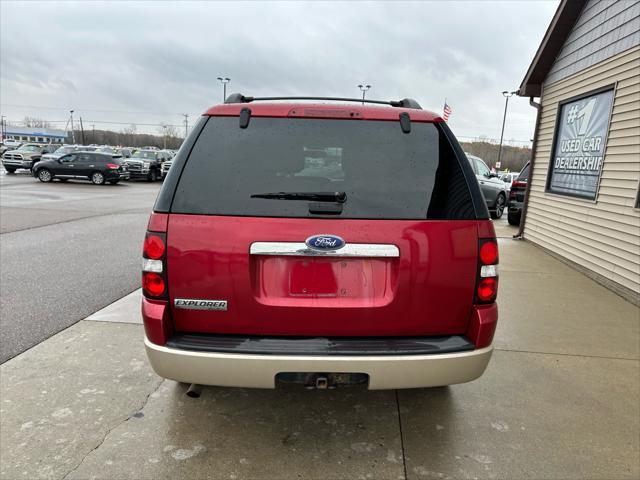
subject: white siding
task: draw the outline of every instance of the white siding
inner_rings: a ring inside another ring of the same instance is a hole
[[[545,86],[566,78],[596,64],[614,56],[640,43],[640,0],[589,0],[582,11],[550,70],[545,81]]]
[[[635,292],[640,292],[640,210],[634,207],[640,180],[640,47],[636,46],[575,75],[545,86],[541,100],[542,108],[535,161],[531,181],[530,197],[524,233],[525,238],[606,278]],[[557,112],[559,102],[616,82],[617,84],[599,191],[596,201],[581,200],[545,192]]]

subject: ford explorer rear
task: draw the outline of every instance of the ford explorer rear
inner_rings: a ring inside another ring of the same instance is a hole
[[[492,354],[492,340],[497,319],[498,253],[494,230],[475,175],[451,131],[438,115],[422,110],[414,100],[357,104],[345,102],[311,103],[302,100],[256,99],[235,94],[226,103],[209,109],[200,119],[174,159],[151,216],[143,253],[143,313],[148,357],[158,375],[182,382],[210,385],[269,388],[289,382],[324,388],[361,383],[372,389],[427,387],[463,383],[480,377]]]

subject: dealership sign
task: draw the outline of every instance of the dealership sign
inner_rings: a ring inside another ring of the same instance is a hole
[[[556,125],[556,131],[554,149],[546,191],[595,200],[603,163],[605,146],[614,94],[613,88],[562,103]]]

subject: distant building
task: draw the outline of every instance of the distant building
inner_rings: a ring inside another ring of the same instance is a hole
[[[527,194],[520,227],[523,236],[636,304],[640,303],[640,0],[562,0],[519,89],[518,95],[529,98],[538,111]]]
[[[66,132],[62,130],[57,130],[41,127],[21,127],[8,124],[4,126],[4,138],[11,139],[23,142],[52,143],[64,143],[67,136]]]

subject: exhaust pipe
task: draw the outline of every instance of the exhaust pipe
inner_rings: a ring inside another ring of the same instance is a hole
[[[201,394],[202,386],[194,383],[195,384],[191,384],[185,394],[191,398],[199,398]]]

